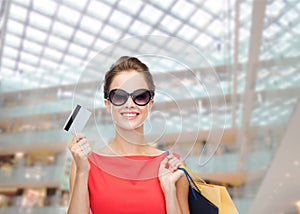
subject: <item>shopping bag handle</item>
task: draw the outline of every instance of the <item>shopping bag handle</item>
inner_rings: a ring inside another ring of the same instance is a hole
[[[186,176],[193,195],[196,201],[197,199],[198,201],[198,198],[195,192],[195,188],[201,195],[201,192],[199,188],[196,184],[192,176],[190,175],[192,174],[188,168],[186,166],[182,165],[180,166],[179,166],[178,170],[180,170],[184,172],[185,176]],[[203,183],[206,184],[206,183],[203,179],[198,176],[193,175],[195,176],[193,177],[195,177]],[[168,157],[171,153],[171,152],[172,151],[168,150],[166,152]]]
[[[194,178],[195,178],[204,184],[208,184],[199,176],[194,174],[196,173],[190,172],[192,171],[188,169],[185,165],[181,165],[179,168],[183,169],[187,172],[185,173],[189,173],[188,174],[191,179],[193,177],[191,176],[192,174]],[[169,150],[166,151],[168,157],[172,152]]]
[[[187,171],[190,176],[191,177],[195,179],[193,180],[197,179],[197,181],[199,181],[204,184],[208,184],[204,181],[206,180],[204,180],[198,175],[194,173],[189,169],[185,166],[183,165],[182,165],[178,168],[183,168]]]
[[[189,185],[195,200],[198,200],[198,198],[195,192],[195,188],[194,190],[195,187],[196,189],[201,195],[201,192],[197,185],[196,184],[193,179],[188,172],[185,167],[179,167],[178,170],[180,170],[184,172],[186,176],[189,183]],[[193,187],[194,185],[194,188]]]
[[[200,194],[201,192],[195,183],[193,179],[190,175],[188,171],[187,171],[185,166],[182,165],[177,169],[183,171],[188,181],[190,189],[191,189],[193,195],[195,200],[198,200],[198,198],[193,187],[193,185]],[[171,153],[171,152],[172,151],[168,150],[166,152],[168,157]]]

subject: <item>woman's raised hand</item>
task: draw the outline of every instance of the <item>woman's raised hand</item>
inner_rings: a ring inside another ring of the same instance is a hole
[[[171,154],[170,154],[161,162],[159,170],[159,179],[163,190],[166,191],[170,188],[173,188],[178,180],[184,173],[183,171],[177,169],[182,163],[180,160],[173,155]]]
[[[81,172],[86,173],[89,171],[90,167],[87,158],[91,153],[92,151],[90,146],[84,134],[75,134],[70,144],[69,145],[69,149],[72,155],[76,165],[76,172]]]

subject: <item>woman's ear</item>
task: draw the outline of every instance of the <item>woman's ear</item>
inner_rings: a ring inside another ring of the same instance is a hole
[[[104,103],[106,108],[109,113],[111,112],[111,104],[108,99],[104,99]]]
[[[149,111],[150,111],[154,104],[154,99],[151,99],[149,103]]]

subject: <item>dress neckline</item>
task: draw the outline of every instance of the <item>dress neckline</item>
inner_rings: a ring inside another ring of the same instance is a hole
[[[102,172],[106,173],[119,178],[133,180],[142,180],[156,178],[158,177],[158,173],[161,162],[168,154],[167,150],[161,154],[153,155],[134,155],[124,156],[102,155],[98,153],[94,152],[88,157],[89,162],[91,163]]]
[[[92,154],[94,154],[100,157],[109,158],[146,158],[144,159],[150,158],[148,159],[159,157],[164,155],[167,154],[167,151],[163,151],[161,154],[153,155],[144,155],[140,154],[142,155],[137,154],[131,155],[107,155],[98,153],[93,151]]]

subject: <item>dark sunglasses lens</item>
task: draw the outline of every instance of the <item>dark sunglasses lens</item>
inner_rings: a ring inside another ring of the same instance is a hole
[[[133,100],[136,104],[141,106],[146,105],[148,104],[151,98],[151,95],[149,91],[147,90],[138,90],[134,92],[133,96]]]
[[[128,98],[128,94],[124,91],[122,90],[118,90],[118,89],[116,90],[112,90],[109,95],[109,99],[112,103],[113,104],[119,106],[117,105],[121,105],[125,104]]]

